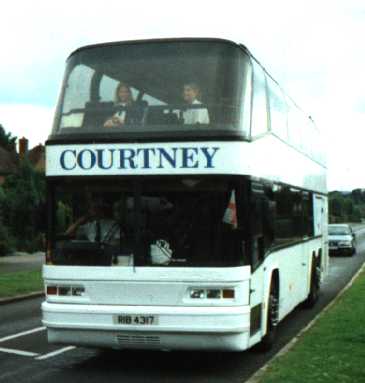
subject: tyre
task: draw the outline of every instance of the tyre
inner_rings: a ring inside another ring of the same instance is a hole
[[[319,298],[321,273],[320,263],[318,259],[314,258],[313,257],[312,264],[311,279],[310,290],[307,298],[304,302],[304,307],[307,308],[311,308],[315,305]]]
[[[274,344],[276,339],[277,333],[278,318],[279,308],[279,296],[277,283],[272,279],[270,285],[270,290],[267,308],[266,335],[262,339],[258,346],[258,351],[265,352],[270,350]]]

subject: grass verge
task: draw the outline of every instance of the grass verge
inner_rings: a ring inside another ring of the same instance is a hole
[[[34,292],[43,290],[43,284],[41,271],[26,271],[22,272],[15,272],[3,274],[0,274],[0,298],[14,297],[18,295],[22,295]]]
[[[265,372],[260,379],[259,383],[281,383],[285,382],[292,383],[317,383],[338,382],[345,383],[349,382],[356,383],[365,382],[365,289],[365,271],[359,276],[350,289],[346,291],[336,304],[332,307],[317,321],[315,325],[306,332],[302,336],[289,352],[278,358]]]

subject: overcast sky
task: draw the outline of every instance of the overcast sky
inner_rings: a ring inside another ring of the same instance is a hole
[[[365,188],[365,141],[365,52],[363,39],[365,35],[365,1],[350,0],[265,1],[261,0],[183,1],[142,0],[136,1],[87,1],[79,0],[47,1],[39,0],[27,1],[14,0],[2,2],[0,30],[1,58],[0,63],[0,123],[18,137],[27,136],[32,146],[45,141],[51,128],[54,109],[63,74],[65,58],[75,49],[83,45],[101,42],[143,38],[172,37],[217,37],[228,38],[246,45],[249,49],[301,107],[313,117],[322,132],[326,146],[329,171],[328,184],[330,190],[337,189],[350,190],[357,187]]]

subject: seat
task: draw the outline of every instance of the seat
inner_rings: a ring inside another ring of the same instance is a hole
[[[85,114],[83,124],[83,128],[92,130],[97,129],[103,126],[106,120],[111,117],[114,113],[114,102],[87,102],[85,106]]]
[[[179,123],[179,121],[178,116],[174,113],[170,111],[166,112],[169,109],[159,107],[155,107],[151,106],[148,110],[146,118],[146,123],[149,125],[175,125]]]

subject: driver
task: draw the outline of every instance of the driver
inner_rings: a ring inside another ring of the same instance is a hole
[[[102,199],[92,201],[89,211],[87,214],[81,217],[68,228],[65,233],[68,236],[79,238],[79,239],[84,238],[92,242],[96,242],[109,243],[115,240],[120,240],[120,227],[113,217],[113,211],[112,206],[103,201]]]

